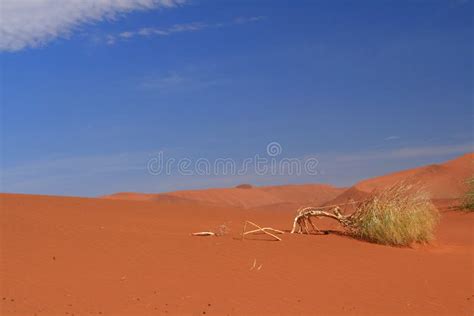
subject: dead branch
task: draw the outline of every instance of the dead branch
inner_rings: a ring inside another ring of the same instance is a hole
[[[190,235],[195,236],[217,236],[216,233],[208,231],[202,231],[204,232],[199,232],[193,233]]]
[[[311,234],[308,224],[311,226],[312,231],[316,231],[318,233],[322,233],[319,228],[315,226],[312,220],[313,218],[328,217],[336,220],[340,222],[343,226],[348,227],[352,226],[353,222],[352,218],[357,212],[356,210],[351,214],[346,216],[341,213],[340,206],[345,205],[350,205],[354,206],[357,204],[361,205],[368,200],[363,200],[359,201],[353,201],[345,203],[330,205],[323,206],[319,207],[303,207],[297,210],[297,214],[294,219],[292,228],[291,233],[300,233]],[[323,209],[327,209],[332,207],[332,212],[323,211]]]
[[[294,217],[293,226],[291,233],[305,233],[309,235],[310,231],[308,227],[308,222],[315,232],[322,233],[312,222],[312,218],[327,217],[334,219],[340,222],[343,226],[348,227],[352,225],[352,217],[354,213],[347,215],[342,215],[338,206],[332,209],[332,213],[323,211],[319,208],[311,207],[305,207],[299,209],[295,218]]]
[[[258,225],[250,221],[246,221],[243,228],[242,235],[242,241],[245,237],[245,235],[252,234],[260,232],[264,233],[274,238],[279,241],[283,240],[277,236],[276,235],[269,232],[270,231],[280,234],[284,234],[284,232],[270,227],[261,227]],[[253,225],[253,226],[257,227],[257,229],[246,231],[247,224]]]

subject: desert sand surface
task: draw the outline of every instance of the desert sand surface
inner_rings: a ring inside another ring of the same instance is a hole
[[[462,182],[472,174],[472,154],[443,164],[418,168],[363,181],[346,190],[322,185],[281,186],[256,188],[248,185],[235,188],[156,194],[123,193],[105,198],[88,198],[9,194],[0,194],[1,242],[0,271],[0,310],[2,315],[303,315],[472,315],[474,305],[473,242],[474,214],[452,209],[463,190]],[[410,248],[389,247],[358,240],[340,234],[338,224],[325,219],[318,221],[318,226],[329,233],[324,235],[283,234],[282,241],[273,241],[265,235],[254,235],[243,241],[240,237],[244,221],[248,220],[289,232],[297,205],[328,203],[363,198],[373,189],[407,178],[419,180],[434,193],[434,201],[441,212],[441,221],[436,233],[436,240],[429,245],[417,245]],[[190,233],[201,231],[215,231],[224,224],[230,232],[220,237],[195,237]]]
[[[0,296],[1,315],[275,315],[472,315],[474,298],[473,283],[473,240],[474,214],[444,210],[434,245],[411,248],[397,248],[373,244],[332,233],[325,235],[282,235],[283,241],[277,242],[255,236],[255,240],[240,240],[239,236],[244,220],[252,220],[260,224],[281,229],[290,229],[294,211],[250,210],[226,207],[203,206],[196,203],[175,205],[165,202],[116,200],[1,194],[1,279]],[[223,237],[191,237],[190,232],[214,229],[225,224],[231,231]],[[334,224],[320,221],[321,228],[338,228]]]

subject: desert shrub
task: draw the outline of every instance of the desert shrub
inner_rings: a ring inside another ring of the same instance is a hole
[[[474,177],[472,178],[471,178],[467,181],[468,187],[468,189],[464,197],[462,205],[463,210],[474,212]]]
[[[373,242],[397,246],[407,246],[415,242],[427,242],[433,239],[434,230],[439,220],[439,213],[432,203],[427,193],[420,189],[416,189],[413,185],[409,185],[400,183],[388,188],[380,191],[374,194],[367,200],[360,205],[355,213],[351,215],[349,228],[352,234],[359,238]]]

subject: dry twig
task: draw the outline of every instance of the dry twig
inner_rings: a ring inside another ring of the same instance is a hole
[[[284,234],[284,232],[270,227],[263,227],[263,228],[256,224],[250,221],[246,221],[243,228],[242,235],[242,241],[245,237],[245,235],[250,234],[259,233],[257,232],[262,232],[274,238],[279,241],[283,240],[277,236],[276,235],[269,232],[270,231],[280,234]],[[253,225],[253,226],[257,227],[257,229],[246,231],[247,224]]]
[[[204,232],[200,232],[192,233],[192,236],[217,236],[216,233],[208,231],[202,231]]]

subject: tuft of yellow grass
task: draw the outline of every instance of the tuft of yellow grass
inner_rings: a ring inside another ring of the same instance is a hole
[[[421,189],[418,189],[413,185],[402,183],[397,184],[373,194],[371,198],[362,203],[351,217],[351,225],[350,229],[352,234],[359,238],[367,240],[372,242],[396,246],[408,246],[415,242],[426,243],[434,238],[434,230],[439,221],[439,213],[431,201],[427,193]]]

